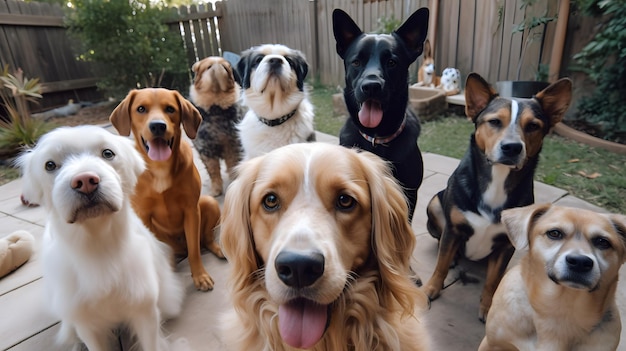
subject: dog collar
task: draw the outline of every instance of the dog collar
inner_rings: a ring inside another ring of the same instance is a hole
[[[389,136],[385,137],[381,137],[371,136],[359,130],[360,135],[368,141],[372,143],[372,146],[380,145],[381,144],[385,144],[391,141],[397,137],[403,130],[406,124],[406,113],[400,126],[396,132]]]
[[[259,116],[258,117],[259,121],[260,121],[266,125],[272,127],[277,126],[282,124],[288,120],[295,115],[297,109],[294,109],[294,110],[287,114],[280,117],[281,118],[275,119],[269,119]]]

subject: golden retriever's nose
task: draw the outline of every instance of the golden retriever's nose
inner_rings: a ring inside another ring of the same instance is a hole
[[[300,288],[310,286],[321,277],[324,271],[324,256],[319,253],[302,254],[284,251],[277,255],[275,262],[275,268],[280,279],[287,285],[294,288]]]
[[[167,124],[163,121],[158,120],[160,121],[153,121],[149,123],[149,128],[151,132],[154,136],[162,136],[164,135],[167,128]]]
[[[83,172],[74,176],[71,180],[71,185],[72,189],[85,194],[89,194],[93,192],[97,189],[100,179],[98,175],[92,172]]]

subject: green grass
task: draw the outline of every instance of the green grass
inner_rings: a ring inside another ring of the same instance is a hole
[[[626,177],[624,173],[626,162],[626,156],[582,144],[551,134],[545,138],[538,168],[535,175],[536,180],[565,190],[574,196],[616,213],[626,213]],[[460,159],[468,147],[470,135],[474,125],[463,116],[452,114],[447,114],[432,121],[422,122],[422,130],[418,143],[422,152],[430,152]],[[332,94],[337,90],[316,86],[310,95],[315,108],[315,123],[318,130],[333,135],[337,135],[345,119],[333,116],[332,103]],[[592,179],[585,177],[595,173],[600,175]]]

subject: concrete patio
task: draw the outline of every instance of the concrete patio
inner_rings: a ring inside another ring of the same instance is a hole
[[[0,280],[0,350],[22,351],[27,350],[62,350],[52,342],[58,329],[58,322],[46,312],[45,292],[42,287],[39,246],[30,261],[16,271]],[[447,287],[438,300],[434,301],[425,318],[436,348],[440,350],[476,350],[484,334],[484,325],[477,319],[479,296],[484,279],[484,265],[463,261],[448,275]],[[207,293],[196,291],[193,285],[186,260],[177,265],[177,271],[187,285],[187,295],[182,316],[166,323],[165,328],[173,341],[188,345],[191,350],[222,350],[218,328],[218,315],[230,307],[227,297],[226,280],[230,265],[207,252],[203,256],[205,266],[216,282],[215,290]],[[419,198],[414,220],[413,227],[418,243],[414,255],[413,265],[423,280],[428,279],[434,267],[437,253],[437,242],[427,233],[426,226],[425,206],[430,198],[445,186],[448,178],[458,164],[458,160],[430,153],[424,153],[424,181],[419,191]],[[20,203],[21,181],[16,180],[0,187],[0,237],[5,236],[18,229],[29,230],[40,241],[47,216],[43,208],[27,208]],[[599,211],[603,210],[570,195],[566,191],[540,183],[535,183],[536,202],[547,202]],[[618,304],[624,317],[626,309],[626,295],[622,282],[618,289]],[[479,283],[465,285],[456,279],[461,271],[470,276],[478,279]],[[205,183],[204,192],[208,191],[209,182],[207,173],[196,154],[196,160]],[[337,143],[337,138],[318,133],[318,141]],[[623,330],[620,350],[626,350],[625,332]],[[622,281],[626,272],[622,269]]]

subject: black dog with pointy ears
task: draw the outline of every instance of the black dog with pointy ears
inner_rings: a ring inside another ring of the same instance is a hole
[[[417,191],[423,179],[423,161],[417,142],[420,131],[419,119],[407,108],[408,98],[408,68],[422,52],[427,33],[429,12],[425,7],[414,12],[397,30],[390,34],[365,34],[358,26],[344,11],[337,9],[333,11],[333,27],[337,52],[344,62],[345,70],[345,82],[344,97],[350,117],[340,131],[340,144],[347,147],[357,147],[371,152],[391,162],[394,176],[399,182],[409,203],[409,220],[412,219],[417,199]]]

